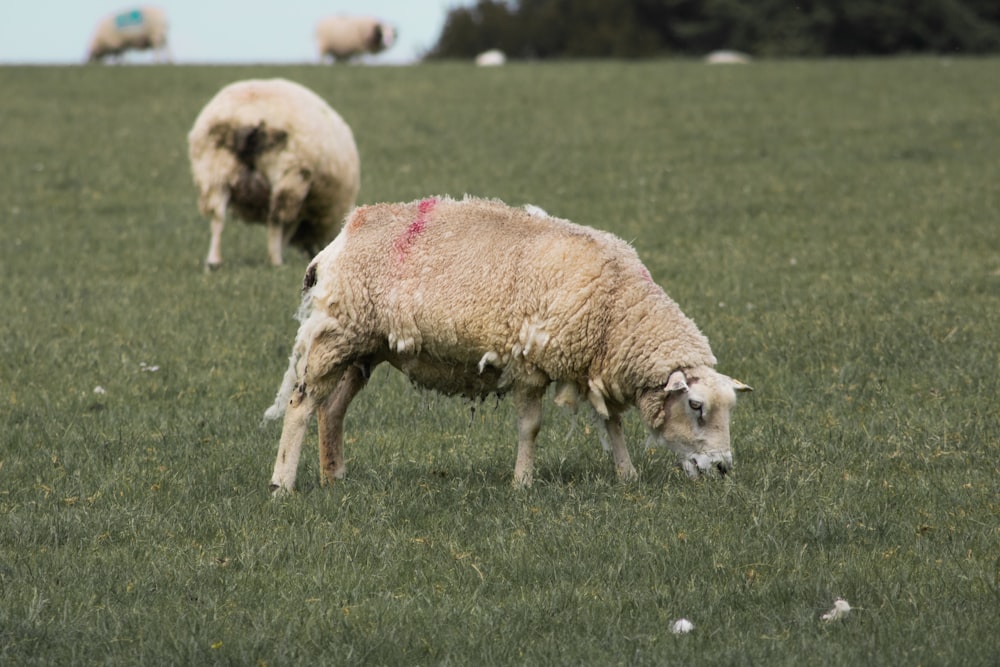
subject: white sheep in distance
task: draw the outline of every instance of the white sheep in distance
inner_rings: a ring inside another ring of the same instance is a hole
[[[96,27],[88,49],[88,62],[101,62],[105,58],[119,57],[128,49],[143,50],[152,49],[155,61],[170,61],[170,56],[167,44],[168,23],[164,10],[153,6],[145,6],[108,15],[101,20]]]
[[[344,478],[343,422],[347,408],[378,363],[389,362],[419,386],[474,399],[511,392],[516,403],[518,446],[513,483],[523,487],[532,483],[534,447],[542,416],[542,399],[548,385],[556,384],[555,403],[570,406],[583,397],[603,422],[620,479],[636,478],[623,435],[622,414],[635,405],[653,437],[673,451],[690,477],[714,470],[724,473],[732,467],[729,424],[736,393],[750,388],[714,370],[715,360],[706,338],[654,281],[631,246],[615,236],[546,215],[541,209],[511,208],[498,201],[468,198],[461,201],[444,198],[360,207],[351,213],[338,237],[314,259],[306,271],[299,317],[301,323],[282,385],[265,419],[285,418],[270,488],[274,493],[293,490],[302,443],[313,412],[319,412],[321,482]]]
[[[315,34],[320,60],[322,61],[328,56],[337,61],[345,61],[362,54],[376,54],[389,48],[395,43],[396,33],[394,26],[374,18],[365,16],[336,15],[322,19],[317,23]]]
[[[505,53],[498,49],[492,49],[480,53],[475,57],[474,61],[477,66],[484,67],[490,67],[503,66],[507,60]]]
[[[705,58],[706,64],[749,64],[752,59],[749,55],[738,51],[728,50],[720,50],[709,53]]]
[[[296,245],[312,256],[328,244],[355,202],[360,186],[360,160],[350,127],[324,100],[307,88],[285,79],[253,80],[238,81],[223,88],[201,111],[188,135],[189,153],[194,181],[199,190],[199,209],[211,222],[211,238],[206,264],[210,269],[221,265],[221,236],[228,211],[246,222],[266,223],[269,260],[274,265],[281,265],[284,244]]]

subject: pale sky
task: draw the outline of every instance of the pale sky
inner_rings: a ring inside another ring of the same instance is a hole
[[[449,8],[471,4],[473,0],[161,0],[152,2],[166,12],[170,26],[168,41],[175,63],[291,63],[316,62],[317,56],[313,35],[315,24],[320,18],[340,13],[374,16],[394,25],[398,33],[395,45],[380,55],[365,59],[371,63],[402,63],[414,61],[436,44]],[[126,0],[0,0],[0,64],[50,64],[83,62],[95,25],[103,16],[138,6]],[[150,62],[150,55],[133,52],[126,56],[126,62]]]

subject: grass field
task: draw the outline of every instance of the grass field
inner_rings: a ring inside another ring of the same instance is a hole
[[[481,71],[458,63],[411,67],[0,67],[0,661],[4,664],[172,664],[996,665],[1000,651],[1000,59],[762,62],[744,68],[712,68],[693,62],[534,64]],[[623,486],[588,423],[547,405],[532,489],[513,490],[514,418],[509,402],[479,407],[415,390],[400,376],[380,368],[347,417],[349,477],[333,488],[320,487],[313,432],[294,496],[273,502],[266,491],[281,426],[260,424],[286,367],[305,258],[293,255],[281,269],[267,266],[263,228],[231,224],[223,237],[224,268],[203,273],[209,226],[199,217],[186,155],[186,133],[206,100],[233,79],[277,75],[296,79],[328,99],[353,127],[362,157],[362,202],[408,200],[431,194],[494,196],[615,232],[633,243],[653,275],[710,339],[721,370],[756,387],[737,409],[732,434],[737,469],[724,480],[689,482],[666,451],[641,451],[643,429],[632,412],[627,433],[641,481]],[[839,595],[856,608],[842,623],[819,620]],[[670,622],[684,616],[696,625],[689,635],[671,635]]]

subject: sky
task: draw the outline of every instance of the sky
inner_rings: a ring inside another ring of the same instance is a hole
[[[315,62],[318,58],[313,34],[316,22],[324,17],[340,13],[373,16],[395,25],[398,34],[396,43],[384,53],[366,59],[368,63],[399,64],[415,61],[437,42],[449,8],[471,4],[472,0],[159,0],[151,3],[165,10],[170,26],[168,41],[175,63],[292,63]],[[96,24],[106,15],[133,8],[138,4],[123,0],[0,0],[0,64],[50,64],[82,62]],[[126,56],[126,62],[150,62],[151,54],[134,52]]]

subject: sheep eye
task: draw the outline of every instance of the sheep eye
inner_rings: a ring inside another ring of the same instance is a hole
[[[689,407],[694,411],[699,412],[702,410],[703,404],[701,401],[691,400],[689,402]]]

